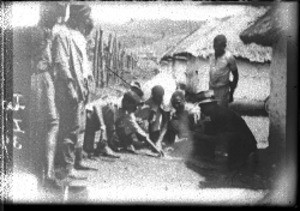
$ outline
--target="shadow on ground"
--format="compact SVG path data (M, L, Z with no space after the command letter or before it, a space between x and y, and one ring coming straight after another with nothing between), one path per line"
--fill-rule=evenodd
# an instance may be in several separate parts
M246 166L238 170L231 172L227 171L225 166L225 162L213 162L201 161L193 159L190 159L185 162L186 167L192 170L198 174L205 178L205 180L199 182L199 188L240 188L256 190L267 190L269 187L267 180L261 175L254 170Z

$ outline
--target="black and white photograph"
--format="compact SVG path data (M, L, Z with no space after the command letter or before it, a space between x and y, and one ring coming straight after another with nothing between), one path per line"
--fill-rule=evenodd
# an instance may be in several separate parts
M295 1L213 1L134 1L130 2L124 1L2 1L1 6L0 26L1 30L1 111L0 196L1 206L18 204L67 205L187 205L210 206L297 206L297 136L299 129L297 118L298 8L299 4Z

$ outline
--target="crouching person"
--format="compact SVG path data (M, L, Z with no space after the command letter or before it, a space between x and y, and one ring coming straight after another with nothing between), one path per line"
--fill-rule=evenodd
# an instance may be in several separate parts
M257 147L255 138L244 120L237 114L231 110L225 107L219 106L214 98L210 97L201 101L199 104L201 111L205 116L209 118L207 122L204 127L204 134L199 133L195 133L194 138L195 143L205 143L200 146L203 147L207 147L206 152L207 150L213 159L215 150L216 145L223 145L225 150L228 155L228 159L227 164L229 170L235 170L241 167L246 163L249 156L252 152L256 151Z
M161 148L161 142L163 139L167 129L167 122L169 117L168 112L167 112L162 109L162 105L164 94L164 90L162 86L158 85L152 88L151 93L151 97L145 102L146 108L147 106L149 110L148 121L148 129L150 138L157 146Z
M132 91L129 91L124 94L121 107L118 112L118 117L116 121L116 132L118 136L122 142L123 148L130 152L135 153L135 147L134 145L139 143L145 140L155 151L160 153L160 151L152 142L149 137L149 134L144 131L139 125L136 118L135 113L139 105L143 104L139 95Z
M115 135L114 114L115 114L113 105L109 103L104 103L99 100L91 103L86 107L87 116L86 121L86 131L84 139L84 149L87 153L89 158L101 156L109 157L114 158L120 158L120 156L112 150L110 146L116 137ZM100 130L101 134L99 140L96 141L95 138L96 132Z

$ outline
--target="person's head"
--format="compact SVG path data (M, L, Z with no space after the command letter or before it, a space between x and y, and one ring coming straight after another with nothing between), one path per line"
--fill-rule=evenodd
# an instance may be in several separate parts
M82 4L71 4L70 7L70 11L69 18L68 22L72 28L78 29L82 34L85 34L86 27L88 22L89 22L91 10L90 6Z
M124 108L126 110L130 112L134 112L136 111L138 106L143 103L141 99L136 93L132 91L130 91L126 92L123 96L122 103L122 108Z
M40 18L39 25L40 25L47 28L52 29L54 25L59 21L57 20L61 17L64 17L66 13L66 9L65 6L60 3L56 2L43 2L41 3L40 12Z
M130 89L138 95L139 95L140 98L143 98L144 94L144 92L142 91L140 83L136 81L133 81L130 85Z
M225 51L225 49L227 45L227 40L225 36L226 35L221 34L219 35L217 35L214 39L213 43L213 47L215 51L215 54L218 56L223 55Z
M86 37L90 35L91 32L94 27L94 23L92 19L90 18L86 19L85 21L84 36L86 36Z
M155 103L159 105L161 105L163 101L164 93L164 88L162 86L158 85L157 85L153 87L151 91L151 96L154 102Z
M171 98L171 103L174 109L178 112L180 112L184 110L185 104L185 96L183 91L179 90L178 90L174 92Z

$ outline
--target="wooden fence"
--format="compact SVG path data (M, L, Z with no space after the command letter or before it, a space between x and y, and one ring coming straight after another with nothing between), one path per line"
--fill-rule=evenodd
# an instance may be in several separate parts
M107 86L111 82L118 83L122 82L127 83L124 79L124 73L127 72L132 73L133 69L137 67L137 61L132 54L126 54L125 49L121 43L116 36L109 34L107 43L104 42L103 35L103 30L100 28L96 30L95 43L93 63L93 72L96 84L96 87L103 87Z

